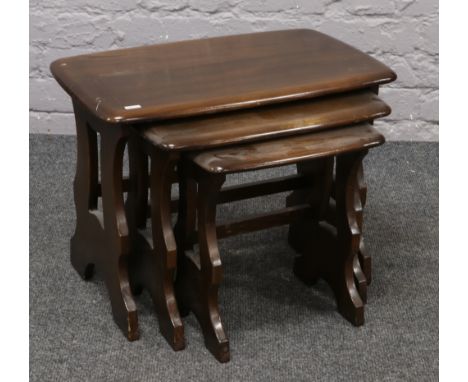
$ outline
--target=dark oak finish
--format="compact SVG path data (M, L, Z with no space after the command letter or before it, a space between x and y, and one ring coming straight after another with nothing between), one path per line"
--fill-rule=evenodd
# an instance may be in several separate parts
M296 163L297 174L311 180L311 187L296 190L286 198L286 205L289 207L306 203L315 211L315 215L301 219L289 225L288 241L291 246L296 252L301 253L305 248L306 242L310 237L310 233L318 222L324 218L329 210L328 206L332 187L334 164L334 158L323 158Z
M251 198L273 194L291 190L300 189L311 185L311 179L298 175L290 175L271 179L257 181L240 185L236 185L223 188L219 193L217 204L222 204L235 201L238 201Z
M186 165L181 165L180 196L181 203L176 230L178 234L178 268L176 288L180 310L184 316L192 311L199 322L203 332L206 348L221 362L227 362L230 358L229 343L222 324L218 304L218 288L222 280L223 274L216 236L216 198L212 198L218 193L225 179L225 175L209 176L204 176L198 179L198 192L193 178L188 179L189 175ZM199 251L199 257L194 256L191 237L195 228L197 224Z
M296 190L287 197L287 206L293 206L308 202L317 213L313 218L303 219L290 224L288 235L288 242L296 252L301 253L307 246L311 247L310 241L316 240L314 236L317 229L317 225L320 220L325 220L335 228L337 224L336 213L336 204L334 198L334 192L335 188L333 176L334 165L333 158L326 158L322 160L315 160L307 162L302 162L297 164L297 172L312 180L313 187ZM371 279L371 257L365 253L363 239L361 234L360 249L354 260L354 273L358 290L363 302L367 303L367 287L370 283ZM362 206L364 208L367 190L363 176L363 169L361 164L357 176L358 186L357 190L361 198Z
M178 277L176 290L181 313L194 312L203 330L206 346L221 363L229 360L229 343L221 321L217 299L217 295L222 276L222 269L218 246L218 238L284 224L291 223L290 238L300 255L295 261L294 270L295 275L308 285L314 284L319 277L326 280L334 292L340 313L356 326L364 324L364 304L367 297L367 283L358 258L360 249L362 225L362 205L360 176L362 169L362 160L368 148L382 144L385 140L370 124L363 124L309 134L213 150L190 155L179 165L180 175L180 207L177 225L178 239ZM300 176L321 181L313 191L307 187L290 195L288 203L293 204L278 213L269 213L245 220L216 227L216 202L223 199L219 196L226 173L283 165L297 162ZM322 232L322 220L327 217L332 191L336 202L335 226L330 228L337 233ZM195 232L198 236L199 256L195 254L193 247ZM305 231L313 235L313 245L303 239ZM336 155L336 179L333 183L333 168ZM297 223L308 225L304 231ZM300 206L299 201L308 203ZM194 226L198 221L198 229Z
M225 224L217 227L217 234L218 238L223 238L239 234L246 233L278 226L288 224L300 218L305 217L312 216L315 211L307 205L296 205L291 207L287 207L278 211L271 213L264 213L246 219Z
M129 340L135 340L139 338L137 311L130 288L128 273L128 264L130 252L130 246L128 234L128 227L125 215L121 178L123 155L126 141L129 133L128 129L106 129L101 122L94 119L78 103L74 103L78 149L77 168L74 183L74 191L77 220L75 232L71 240L70 248L71 262L74 267L83 278L88 279L92 276L96 267L103 275L110 298L114 320ZM100 162L102 176L101 185L104 196L102 199L103 211L98 211L98 159L97 132L101 134Z
M367 285L370 285L372 278L372 270L371 272L372 265L371 256L366 253L364 242L362 235L359 247L359 254L358 252L359 259L359 263L361 266ZM364 208L367 200L367 185L365 181L363 167L362 164L358 170L357 177L358 188L361 200L362 207ZM361 222L361 230L362 228L362 220Z
M227 237L256 231L279 226L290 224L302 218L314 216L316 212L309 205L306 204L302 205L296 205L288 207L272 212L262 213L237 221L227 223L216 227L217 238L221 239ZM194 230L191 235L187 238L188 242L195 244L197 241L197 236L198 232Z
M185 348L184 328L180 316L175 297L173 283L177 261L176 243L172 228L171 217L170 191L172 184L174 168L179 156L169 152L165 152L149 147L139 140L139 146L135 147L132 142L139 137L132 136L129 153L130 163L130 177L129 220L134 223L132 238L133 249L132 286L135 293L140 293L143 288L148 290L152 298L157 313L160 331L174 350L181 350ZM139 230L145 228L147 209L151 214L151 233L150 238ZM148 209L148 159L150 159L149 187L151 204L154 208Z
M361 124L351 127L322 131L316 133L293 136L287 139L280 139L237 146L204 151L193 155L193 161L204 170L211 173L227 173L251 170L294 163L301 161L335 155L341 153L377 146L384 143L385 139L378 131L368 124Z
M340 313L352 323L357 326L364 324L364 302L359 292L360 276L356 276L355 269L361 238L361 227L360 222L362 215L362 206L357 181L359 168L362 164L362 160L368 150L364 150L345 154L337 156L335 191L336 205L337 212L336 217L336 228L321 222L315 226L314 239L307 242L311 244L302 251L302 255L296 259L294 271L297 276L308 285L314 284L319 277L325 279L334 291Z
M139 337L137 312L132 294L147 289L153 299L161 332L175 351L185 347L184 328L180 317L192 310L200 321L208 349L222 362L229 360L229 343L221 322L217 300L222 270L216 238L282 224L290 224L292 233L299 224L310 222L313 232L318 232L324 223L318 220L331 218L336 235L311 235L328 258L316 257L298 232L296 241L301 254L296 262L295 273L308 284L321 276L333 287L341 313L357 326L363 322L363 307L370 278L370 258L365 254L361 235L363 206L367 195L360 165L364 151L383 142L383 137L365 123L390 113L390 108L377 97L378 85L393 81L397 76L389 68L360 51L330 37L312 30L290 30L222 37L111 51L60 59L51 64L52 74L73 99L78 137L78 162L74 186L77 226L71 241L71 262L82 278L91 278L95 268L102 272L109 293L114 319L129 341ZM295 189L289 205L278 213L253 217L248 220L215 227L216 204ZM221 190L226 173L303 162L298 176ZM170 194L176 168L179 173L180 197L177 227L172 230ZM130 179L122 178L123 152L128 141L130 162ZM330 174L333 155L338 155L336 182ZM314 175L306 169L319 161L323 167ZM144 233L148 212L151 217L151 236ZM195 240L199 242L200 256L191 256ZM212 149L242 143L236 148ZM98 197L102 199L102 212L98 210ZM128 197L125 205L123 194L127 189ZM102 139L98 149L97 133ZM177 283L173 284L177 266Z
M328 94L375 86L393 81L396 77L393 71L368 55L344 43L316 31L301 29L228 36L117 50L60 59L52 63L51 70L57 80L72 97L76 98L99 118L112 123L143 122L185 116L190 116L244 108L279 102L322 96Z
M154 236L155 248L148 248L141 245L141 240L135 239L137 229L146 226L147 197L148 193L147 159L139 140L130 139L129 146L131 179L128 183L129 195L126 206L124 203L123 158L125 147L132 134L130 127L122 126L109 128L108 124L96 118L76 101L74 107L76 122L78 147L77 170L74 183L75 204L77 216L76 229L71 241L71 262L79 274L86 279L91 278L96 267L103 275L109 294L114 320L129 340L139 339L138 319L136 307L132 294L144 288L148 290L154 302L161 332L174 350L182 350L185 346L184 333L173 290L173 279L176 262L175 240L171 235L170 189L173 178L173 168L178 157L158 150L152 158L153 165L151 171L157 173L150 178L166 180L152 184L150 189L154 206L152 224ZM100 154L101 184L98 183L98 153L97 134L101 137ZM102 194L102 213L98 208L98 196ZM136 248L145 250L135 252Z
M238 111L188 119L181 119L159 123L153 127L144 129L141 134L154 145L166 150L191 150L204 149L229 144L237 144L255 140L276 138L282 136L299 134L329 128L370 121L390 114L391 110L375 93L369 90L364 90L351 93L335 95L311 100L305 100Z
M272 179L259 181L226 187L221 190L218 195L217 204L222 204L257 197L303 188L311 185L311 180L305 177L293 175ZM179 203L179 199L174 197L171 201L171 213L178 213ZM147 204L146 214L146 218L151 218L151 206ZM144 198L141 202L146 205Z

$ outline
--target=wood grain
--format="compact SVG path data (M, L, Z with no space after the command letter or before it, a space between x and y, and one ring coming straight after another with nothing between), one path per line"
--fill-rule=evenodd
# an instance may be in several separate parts
M315 97L388 83L396 79L395 73L386 66L364 53L338 40L313 30L301 29L228 36L109 51L60 59L51 64L51 72L64 89L98 117L108 122L122 123L163 119L217 112L257 106L277 102Z
M321 131L316 133L293 136L287 139L281 139L205 151L192 155L193 161L204 170L211 173L226 173L264 168L295 163L301 161L319 158L377 146L383 144L386 139L374 128L368 124L360 124L350 127Z
M165 150L193 150L204 149L229 144L241 143L254 140L267 139L315 131L328 128L353 124L372 120L390 114L391 110L374 92L366 90L309 100L305 100L238 111L188 119L180 119L158 123L149 128L145 128L141 133L151 143Z

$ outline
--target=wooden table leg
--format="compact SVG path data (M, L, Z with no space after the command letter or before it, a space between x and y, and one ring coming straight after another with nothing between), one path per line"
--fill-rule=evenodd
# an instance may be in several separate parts
M309 244L300 257L296 258L294 270L296 275L307 284L312 284L319 278L325 279L333 290L336 298L339 312L354 325L359 326L364 323L364 302L358 289L357 284L360 278L356 276L356 265L361 235L362 219L362 205L357 180L359 168L366 153L365 151L355 153L340 155L337 160L335 190L336 208L335 227L325 222L321 222L313 228L314 242ZM358 276L363 277L359 272Z
M364 242L362 234L361 236L358 255L359 263L367 283L367 285L370 285L372 278L372 259L370 255L366 252ZM367 185L365 181L363 167L362 162L358 170L357 177L358 187L361 200L362 207L364 208L366 203L367 197Z
M151 166L150 187L152 234L153 240L153 274L148 288L154 302L159 322L160 331L175 351L185 348L184 328L180 316L174 291L174 279L177 263L177 249L171 221L171 178L178 158L171 153L159 150L151 146L150 151Z
M139 339L137 311L130 289L127 268L130 251L128 236L128 229L124 209L122 187L122 168L123 154L127 137L127 133L122 127L116 126L101 129L101 152L102 195L103 213L97 210L98 188L98 154L96 132L91 127L79 107L75 104L75 114L77 129L78 156L77 161L77 170L74 183L74 190L77 219L76 231L71 240L71 261L73 266L82 277L86 279L91 277L95 266L103 273L105 283L109 293L114 320L129 340Z
M366 153L365 151L337 156L335 191L336 207L336 228L326 223L319 223L315 237L320 239L302 255L296 259L295 270L296 275L306 282L313 282L319 277L326 280L333 290L337 303L339 312L355 326L364 325L364 302L357 288L354 270L361 237L362 209L361 197L359 192L358 177L359 168Z
M97 249L93 249L93 245L99 240L92 240L94 235L97 238L103 229L103 216L97 211L98 199L98 159L97 136L96 132L87 126L78 109L75 108L75 114L77 137L77 159L76 172L74 180L74 198L76 214L76 226L74 235L72 236L70 252L72 265L83 279L89 279L94 275L95 259ZM94 229L89 228L90 224Z
M217 196L225 179L225 175L203 174L198 175L198 191L194 199L194 182L182 172L180 176L180 207L178 225L178 243L180 243L178 276L177 285L178 298L182 311L187 315L189 311L193 311L202 329L206 346L219 362L228 362L230 358L229 343L221 320L218 303L218 291L223 275L221 260L219 254L216 231L216 204ZM188 239L194 228L194 223L195 200L197 207L199 258L194 254Z
M353 264L355 257L358 253L361 240L362 216L362 203L359 191L358 178L359 170L362 165L362 160L368 151L361 151L337 156L336 179L336 189L335 196L337 208L337 236L338 240L336 258L331 265L335 271L329 270L329 276L328 280L334 290L339 310L341 314L356 326L362 325L364 321L364 303L357 290L353 274Z
M129 186L127 202L127 211L128 219L135 219L128 225L132 228L142 229L146 228L148 206L149 176L148 172L149 168L149 160L148 155L144 149L139 137L133 133L129 138L128 142L129 164Z
M129 235L124 206L122 182L123 157L128 134L119 129L108 128L101 133L101 169L102 199L105 233L109 249L103 265L103 270L107 287L111 296L113 314L121 329L129 332L129 338L138 338L138 334L134 334L135 329L138 333L137 310L131 293L128 275L128 264L130 253Z
M302 219L290 225L288 233L288 241L291 246L296 252L301 253L306 246L310 246L312 241L317 240L317 234L312 233L317 231L312 226L331 214L328 210L330 201L330 196L334 196L333 183L333 174L334 160L333 157L305 162L297 163L297 172L302 175L312 177L314 182L312 187L295 191L288 196L286 202L287 206L291 206L304 203L309 203L317 211L315 217L306 219ZM370 283L371 267L371 258L365 254L363 240L361 235L360 249L353 262L353 270L357 286L362 299L367 303L367 287ZM361 163L358 173L358 180L359 188L356 189L364 203L367 189L364 181ZM333 225L337 223L334 215L331 220ZM308 279L308 285L312 281Z
M133 133L129 138L128 143L129 165L129 185L126 204L126 210L132 246L132 260L130 264L130 278L132 291L133 295L141 295L147 278L153 278L152 272L147 272L152 256L151 251L151 246L140 234L140 230L144 230L147 225L149 179L148 168L149 158L137 134Z

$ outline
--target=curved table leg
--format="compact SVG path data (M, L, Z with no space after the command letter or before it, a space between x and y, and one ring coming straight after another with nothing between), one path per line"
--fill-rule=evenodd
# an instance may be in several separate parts
M171 198L171 175L177 160L171 153L165 152L152 147L150 155L151 161L150 189L151 201L151 210L153 245L152 267L154 276L150 278L148 287L154 303L158 317L160 331L175 351L185 348L184 328L180 316L174 291L174 278L177 262L177 248L172 227L170 206Z
M372 260L371 256L366 253L364 242L362 235L361 236L358 255L360 265L367 282L367 285L370 285L372 278ZM358 170L357 174L357 178L359 194L361 199L362 208L364 208L367 198L367 186L365 182L363 167L362 162ZM362 221L361 223L361 231L362 229Z
M106 285L110 295L114 319L130 340L139 338L138 327L137 310L131 293L128 275L128 264L130 253L129 235L124 206L122 183L122 174L123 156L128 135L119 129L109 129L104 130L101 135L101 156L102 200L104 220L104 232L108 246L106 256L102 256L102 269L104 273Z
M129 165L130 181L127 203L129 220L132 220L131 225L129 221L129 226L140 229L146 228L148 204L149 179L148 174L148 155L145 151L139 137L133 133L128 140Z
M333 218L329 222L336 227L336 217L332 216L336 210L328 211L330 196L335 197L335 193L332 187L333 183L333 168L334 162L332 157L327 159L317 160L297 164L297 172L306 176L312 176L314 179L314 187L295 191L287 197L287 206L309 202L313 207L317 209L317 216L314 218L304 218L290 225L288 235L288 241L291 246L296 252L301 253L308 247L315 245L324 245L319 243L320 240L318 231L322 229L313 226L318 224L319 220ZM364 302L367 302L367 287L370 283L371 271L371 258L365 254L363 240L361 235L360 248L353 263L353 269L354 275L359 292ZM316 280L311 273L310 269L301 265L303 260L299 260L295 267L295 273L308 285L314 284ZM357 173L357 178L358 186L356 190L361 199L363 208L365 202L367 189L363 175L362 162ZM362 230L362 211L360 211L360 226Z
M368 283L362 268L361 265L360 259L359 259L358 255L356 255L353 260L353 270L356 286L358 290L360 296L364 303L367 303L367 289Z
M218 301L218 289L222 279L223 272L218 247L216 232L216 224L215 220L216 212L216 198L213 197L220 189L225 179L224 175L215 177L210 176L209 179L204 179L199 183L198 206L198 230L202 281L201 290L201 306L199 318L204 333L206 346L215 356L221 362L226 362L230 359L229 347L229 343L222 324L219 312Z
M357 175L366 151L341 155L337 157L336 180L336 190L335 194L337 209L337 234L338 240L336 257L328 270L327 280L334 290L339 310L341 314L356 326L362 325L364 321L364 303L356 287L353 271L353 263L358 252L361 235L362 205L359 193L356 191L357 185Z
M84 279L92 276L94 265L102 271L109 294L114 320L129 340L139 339L137 311L129 286L127 266L130 252L128 237L128 229L123 205L122 182L122 162L127 134L122 127L117 126L102 129L101 156L102 190L103 213L97 210L98 188L98 173L96 132L89 126L85 116L78 106L74 104L77 130L78 156L77 161L77 169L74 185L74 191L77 220L76 230L71 240L71 261L73 266Z
M146 253L150 251L150 247L143 238L139 236L139 229L146 229L148 205L148 192L149 186L148 165L149 159L137 134L133 133L129 138L128 142L129 172L129 188L127 196L126 206L127 216L132 244L132 261L130 265L130 278L132 291L133 295L141 295L144 285L144 277L147 258Z
M312 284L319 278L323 278L333 289L337 303L339 312L354 325L358 326L364 323L364 300L367 294L366 283L357 256L359 249L361 230L362 207L360 195L356 192L357 188L356 174L365 152L360 152L338 156L337 161L335 189L336 210L334 226L324 222L314 226L310 232L312 237L302 254L295 261L294 271L297 277L307 284Z
M74 198L76 214L76 226L74 235L71 239L70 248L71 264L83 279L88 279L92 277L94 273L95 262L94 257L95 251L90 247L93 242L88 240L90 235L89 224L89 220L96 220L90 224L98 227L97 230L102 231L102 227L97 217L94 218L90 216L90 211L97 211L98 192L97 194L98 182L98 165L97 136L96 132L87 125L79 110L75 108L75 114L77 137L77 159L76 172L74 180Z
M367 287L370 283L370 279L365 276L370 276L371 270L371 260L370 256L366 256L364 252L364 244L362 232L363 222L363 211L366 199L367 189L366 185L364 182L362 160L357 169L355 181L356 183L355 188L355 196L356 218L359 229L361 233L357 252L354 259L354 271L355 281L360 295L364 303L367 303Z
M188 237L188 232L184 235L179 236L181 247L179 258L178 296L179 302L186 312L193 311L202 328L207 349L212 353L219 362L228 362L230 358L229 343L222 324L218 304L218 291L223 275L223 270L219 254L216 231L216 205L217 195L225 179L225 175L200 174L198 182L197 207L198 227L199 259L186 245L184 248L184 239ZM191 189L193 183L182 181L186 177L181 177L181 186L186 189L181 194L181 200L185 207L181 206L182 216L178 223L181 231L184 227L190 231L193 221L193 207L194 200L187 191Z
M189 282L190 267L195 265L194 263L190 264L189 260L185 254L194 254L193 240L191 240L196 232L197 183L194 178L184 160L180 160L178 164L179 192L179 198L177 220L175 230L177 245L177 275L175 284L177 300L180 314L184 317L189 315L190 309L189 297L187 295L192 287ZM198 260L198 267L191 273L199 275L199 261Z

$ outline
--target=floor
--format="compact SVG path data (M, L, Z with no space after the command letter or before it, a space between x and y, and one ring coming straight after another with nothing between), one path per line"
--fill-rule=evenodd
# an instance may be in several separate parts
M365 162L368 196L364 226L367 249L373 257L373 281L370 287L365 326L355 328L338 314L329 288L321 281L311 289L300 283L291 272L295 253L287 245L285 227L234 237L221 241L220 249L225 271L225 279L220 291L220 301L224 323L231 343L231 363L221 365L205 350L197 323L192 314L185 321L187 349L174 353L159 334L151 301L146 293L137 298L142 339L132 343L126 340L112 320L106 289L99 275L87 282L80 279L69 263L69 240L73 232L75 219L72 190L76 154L74 137L62 136L30 135L30 381L339 381L437 381L438 374L438 143L388 143L370 152ZM218 214L221 220L282 206L284 195L220 207ZM228 178L232 183L292 172L290 167Z

